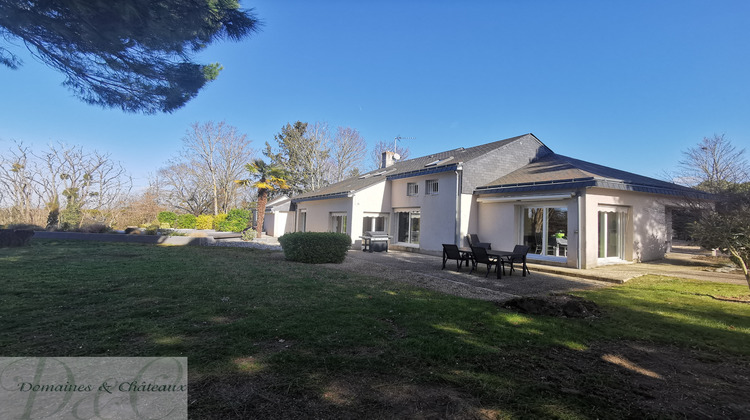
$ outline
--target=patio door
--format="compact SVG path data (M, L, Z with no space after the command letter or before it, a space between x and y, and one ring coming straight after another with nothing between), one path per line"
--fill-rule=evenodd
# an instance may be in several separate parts
M625 222L627 219L627 209L613 208L600 208L598 215L599 244L598 258L603 261L613 261L624 260L624 236Z
M409 211L407 212L396 212L398 225L397 238L397 242L411 244L419 244L420 228L420 211Z
M555 257L567 257L567 244L568 214L567 207L561 206L546 206L532 207L523 207L522 224L522 235L523 243L529 247L529 253L539 255Z

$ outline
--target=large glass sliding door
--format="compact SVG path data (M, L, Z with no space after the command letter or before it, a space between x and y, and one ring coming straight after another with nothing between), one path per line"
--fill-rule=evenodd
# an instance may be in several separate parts
M624 259L624 229L627 212L623 210L615 210L603 209L598 212L599 246L598 258L602 259Z
M420 211L409 211L407 212L396 212L398 226L397 237L397 241L402 243L419 244L420 228Z
M533 254L550 256L563 257L567 255L567 244L568 215L567 207L523 207L522 226L523 243L529 247L529 253Z

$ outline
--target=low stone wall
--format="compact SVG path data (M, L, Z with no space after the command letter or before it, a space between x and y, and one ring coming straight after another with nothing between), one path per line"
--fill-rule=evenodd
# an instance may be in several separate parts
M35 234L35 232L31 230L0 229L0 248L5 247L15 247L27 245L29 241Z
M41 239L72 240L82 240L106 242L144 243L151 244L176 245L182 246L187 245L192 245L201 246L214 245L216 241L210 237L169 236L124 234L108 234L88 233L66 232L52 232L40 231L35 233L34 237Z

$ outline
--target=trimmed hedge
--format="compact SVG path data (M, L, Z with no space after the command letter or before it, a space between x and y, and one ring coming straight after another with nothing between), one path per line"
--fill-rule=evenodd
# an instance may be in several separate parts
M175 227L181 229L195 229L196 225L196 217L192 214L182 214L178 216L176 222Z
M248 223L250 218L250 213L248 210L238 209L233 209L228 212L226 219L218 223L218 228L215 230L230 232L241 232L248 227Z
M24 246L28 244L30 240L34 235L34 230L8 229L0 229L0 248L5 247L15 247Z
M211 215L199 215L196 220L196 229L203 230L205 230L212 229L213 225L213 216Z
M349 236L341 233L323 232L297 232L285 234L278 239L281 245L287 260L313 264L328 263L340 263L344 261L347 252L351 246L351 240Z
M160 224L168 224L170 228L175 226L175 223L177 219L177 215L173 212L169 211L163 211L159 213L158 212L157 219Z

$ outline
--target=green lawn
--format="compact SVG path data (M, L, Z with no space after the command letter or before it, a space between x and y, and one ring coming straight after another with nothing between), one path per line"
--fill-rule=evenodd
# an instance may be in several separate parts
M621 286L576 293L598 304L604 315L595 319L581 320L521 315L487 302L465 299L366 276L358 276L325 267L286 262L280 253L238 248L183 247L34 240L29 247L0 250L0 353L4 356L186 356L189 361L191 418L315 417L332 418L452 417L463 418L576 418L679 417L696 413L694 406L658 405L652 401L666 398L664 382L677 382L680 362L702 364L708 375L727 364L736 372L750 372L750 305L711 298L747 295L747 287L654 277L636 280ZM692 403L704 406L730 396L719 383L715 389L703 387Z

